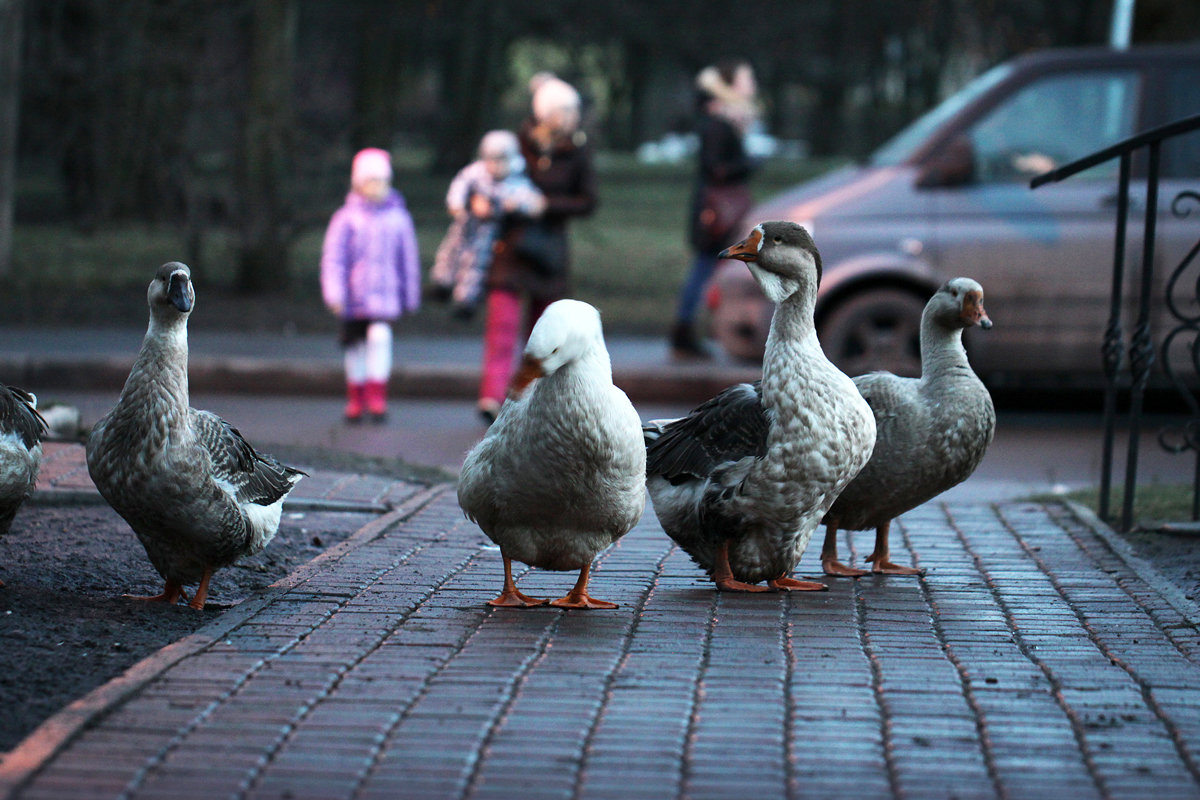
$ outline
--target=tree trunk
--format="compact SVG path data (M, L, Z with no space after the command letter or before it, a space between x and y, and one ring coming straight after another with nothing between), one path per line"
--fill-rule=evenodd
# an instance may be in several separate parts
M19 82L21 39L22 0L0 0L0 276L8 275L12 268L12 238L15 196L19 100Z
M460 9L462 20L472 20L471 25L455 26L444 70L445 82L443 93L447 113L443 135L438 137L434 165L435 171L450 174L472 160L478 141L492 120L502 64L502 55L507 48L508 42L497 18L504 5L488 0L465 0Z
M285 203L287 173L293 166L291 156L292 93L297 12L295 0L254 0L251 30L249 96L245 115L238 179L242 209L237 288L244 293L283 289L287 285L288 271L287 254L289 213Z

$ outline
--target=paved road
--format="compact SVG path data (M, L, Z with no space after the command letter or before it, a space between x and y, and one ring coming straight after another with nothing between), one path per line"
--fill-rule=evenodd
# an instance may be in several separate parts
M461 514L448 484L423 491L379 484L374 492L399 500L401 506L258 598L250 600L54 718L0 764L0 794L13 798L610 798L807 797L945 798L1200 798L1200 612L1087 515L1058 504L930 503L903 517L892 533L896 559L928 567L926 578L838 579L822 594L720 595L661 532L652 513L597 563L592 590L622 605L612 612L492 609L484 604L502 582L499 554ZM533 571L518 577L525 592L545 597L565 593L574 576ZM316 475L327 501L354 482ZM848 537L846 550L860 561L869 539ZM79 473L60 460L56 469L78 491Z

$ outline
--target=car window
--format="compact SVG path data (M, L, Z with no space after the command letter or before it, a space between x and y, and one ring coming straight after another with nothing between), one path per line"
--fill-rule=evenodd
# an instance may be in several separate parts
M1131 70L1069 73L1045 78L1022 88L976 123L969 133L974 149L976 180L983 182L1023 181L1113 144L1133 134L1138 104L1138 74ZM1116 172L1118 162L1113 160L1087 171L1080 176L1111 178Z
M870 156L869 163L878 166L890 166L900 164L909 159L918 148L925 144L929 136L939 127L986 92L1009 76L1014 68L1009 64L1002 64L988 71L927 112L882 145Z
M1171 70L1167 83L1167 123L1200 113L1200 66L1188 66ZM1166 141L1163 146L1162 176L1170 178L1200 178L1200 130Z

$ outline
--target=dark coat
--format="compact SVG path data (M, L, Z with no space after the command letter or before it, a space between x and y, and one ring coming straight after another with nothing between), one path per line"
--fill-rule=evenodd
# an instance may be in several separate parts
M570 218L590 215L597 205L596 180L592 152L582 132L555 142L544 152L531 135L532 121L527 121L518 132L521 149L526 160L528 176L547 199L547 209L539 223L565 237ZM529 293L542 299L552 300L566 296L569 284L569 265L560 275L548 276L540 274L514 250L528 222L515 217L494 247L492 264L488 276L488 287Z
M745 185L757 164L744 149L742 133L729 121L718 115L703 113L698 122L697 131L699 135L698 173L690 209L689 236L692 247L703 252L718 252L731 242L714 241L701 223L702 197L705 186Z

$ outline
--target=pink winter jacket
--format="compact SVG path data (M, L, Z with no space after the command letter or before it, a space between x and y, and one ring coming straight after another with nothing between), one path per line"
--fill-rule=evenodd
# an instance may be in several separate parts
M412 218L400 193L393 189L381 204L373 204L354 192L349 193L344 205L332 215L324 240L321 264L321 285L325 304L342 306L344 319L392 320L404 313L415 311L420 304L420 269L418 247Z

